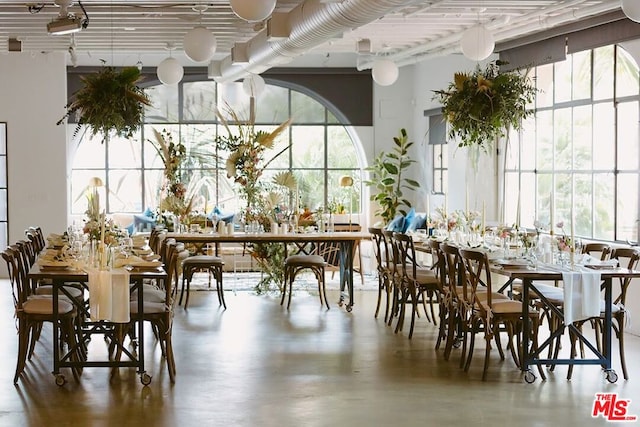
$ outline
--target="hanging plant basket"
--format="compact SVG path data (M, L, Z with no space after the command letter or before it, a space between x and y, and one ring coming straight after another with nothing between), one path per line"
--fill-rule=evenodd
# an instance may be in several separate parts
M484 71L479 67L472 73L455 73L454 80L446 90L435 91L434 98L442 104L442 112L449 126L448 136L452 139L458 139L461 147L478 147L485 151L490 149L497 138L506 136L510 129L521 130L523 120L535 112L527 108L534 100L537 90L526 74L519 70L507 72L500 72L500 67L504 62L497 61L488 64Z
M126 67L118 71L113 67L104 66L99 72L81 77L84 86L73 94L72 99L66 106L66 115L56 123L60 125L70 116L75 115L78 120L74 135L86 124L94 135L101 133L105 139L112 134L129 138L137 131L143 122L144 108L152 104L142 88L136 86L142 79L140 71L137 67Z

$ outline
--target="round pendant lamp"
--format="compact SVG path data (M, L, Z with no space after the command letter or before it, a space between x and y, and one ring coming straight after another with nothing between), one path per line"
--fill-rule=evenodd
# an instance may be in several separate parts
M372 68L372 75L373 79L378 85L383 86L388 86L393 84L397 80L399 73L398 67L393 61L386 59L378 59L374 61Z
M463 34L461 40L461 48L464 56L473 61L480 61L489 57L493 52L495 45L495 41L491 32L483 25L479 24L466 30Z
M206 62L212 59L216 50L216 39L213 33L204 27L198 26L186 32L183 42L184 51L188 58L195 62Z
M272 13L275 8L277 0L230 0L230 5L233 11L239 18L249 22L258 22L267 19Z
M180 82L184 74L184 70L182 65L173 57L168 57L159 64L157 68L157 75L160 82L164 84L169 86L174 85Z
M621 0L621 6L622 10L627 17L632 20L640 23L640 2L637 0Z
M258 98L264 90L266 85L264 80L260 75L251 74L243 79L242 87L244 91L247 95L251 97Z

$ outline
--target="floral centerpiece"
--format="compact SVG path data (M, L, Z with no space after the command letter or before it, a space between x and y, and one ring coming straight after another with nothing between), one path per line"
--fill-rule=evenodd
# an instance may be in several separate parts
M459 138L459 146L478 147L487 152L497 138L506 136L509 129L519 130L522 126L522 120L533 114L533 110L526 108L534 99L537 90L527 75L519 71L501 72L500 67L504 62L496 61L488 64L484 70L478 67L471 73L454 73L454 80L446 90L435 91L434 98L442 104L442 112L449 125L449 139Z

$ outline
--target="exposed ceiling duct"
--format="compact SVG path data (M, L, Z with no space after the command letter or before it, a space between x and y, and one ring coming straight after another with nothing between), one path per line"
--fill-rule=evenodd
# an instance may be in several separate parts
M266 30L262 31L248 41L244 47L247 61L240 64L235 64L230 56L214 64L209 68L217 71L211 76L221 83L233 81L244 77L249 73L258 74L276 65L285 63L299 55L334 38L339 37L344 33L374 21L392 12L409 5L417 3L416 0L353 0L341 3L327 3L320 0L310 0L301 4L286 14L286 24L289 30L289 37L285 39L270 40Z

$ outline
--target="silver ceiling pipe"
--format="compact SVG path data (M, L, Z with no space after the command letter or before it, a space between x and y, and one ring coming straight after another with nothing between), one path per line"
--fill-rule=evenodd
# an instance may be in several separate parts
M341 3L324 3L320 0L307 0L290 11L287 15L286 19L289 30L289 37L279 40L270 40L266 29L260 32L243 46L245 58L242 63L234 63L231 57L212 63L209 70L215 70L209 75L220 83L230 82L246 76L249 73L259 73L279 64L283 64L317 46L342 35L345 31L350 31L417 2L413 0L345 0Z

